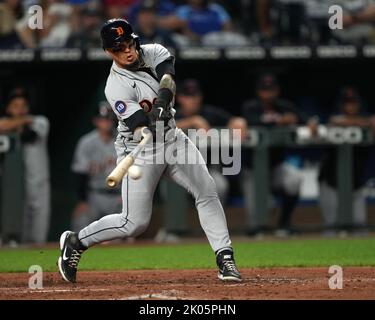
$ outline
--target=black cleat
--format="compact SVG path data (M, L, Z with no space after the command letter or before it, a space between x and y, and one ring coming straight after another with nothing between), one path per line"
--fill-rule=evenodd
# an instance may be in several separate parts
M242 280L241 276L235 264L233 253L231 250L224 250L217 254L217 258L216 259L218 267L219 267L218 278L223 281L232 281L241 282Z
M71 231L65 231L60 238L60 244L61 254L58 260L59 271L65 281L75 283L76 281L77 266L79 262L81 255L85 250L80 244L78 239L77 234Z

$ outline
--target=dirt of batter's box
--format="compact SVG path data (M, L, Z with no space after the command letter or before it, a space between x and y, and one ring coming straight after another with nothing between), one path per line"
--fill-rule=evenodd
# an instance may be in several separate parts
M43 289L29 289L28 285L30 274L24 273L0 273L0 300L17 299L156 299L166 300L171 299L217 300L288 299L361 299L375 299L375 268L369 267L349 267L343 269L343 284L342 289L330 289L329 280L332 275L328 273L328 268L276 268L254 269L242 269L243 283L224 283L217 279L216 269L194 270L144 270L96 272L79 272L76 285L64 282L58 273L44 273Z

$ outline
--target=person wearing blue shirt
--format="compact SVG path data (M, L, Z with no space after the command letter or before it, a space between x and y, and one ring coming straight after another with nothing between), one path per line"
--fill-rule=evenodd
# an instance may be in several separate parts
M177 7L176 14L179 19L184 22L184 33L193 40L197 40L201 37L211 32L218 32L232 29L230 16L222 6L216 3L211 3L207 0L188 0L188 4Z

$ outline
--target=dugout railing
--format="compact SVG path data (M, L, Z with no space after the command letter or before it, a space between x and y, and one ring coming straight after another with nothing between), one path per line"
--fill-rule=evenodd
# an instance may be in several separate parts
M252 149L252 159L254 175L255 193L256 195L254 200L257 220L260 225L269 226L269 216L268 197L270 193L270 185L269 181L270 169L269 163L270 149L273 147L284 147L291 149L335 147L338 153L336 167L337 172L338 200L339 205L338 210L338 227L346 228L352 226L353 210L353 189L352 185L353 173L353 146L370 146L374 144L374 138L371 130L354 127L345 127L324 126L320 125L316 135L312 135L308 127L282 128L266 128L264 127L250 128L246 139L243 143L243 147ZM163 187L168 190L168 200L165 204L165 228L173 232L182 233L188 232L187 228L188 200L186 193L182 188L178 187L171 181L163 181L167 185Z
M352 170L353 152L353 146L370 146L374 144L374 138L372 132L368 129L363 129L356 127L333 127L319 126L318 136L311 136L307 127L285 128L250 128L242 147L252 149L252 157L254 173L254 182L256 186L255 208L258 221L263 225L267 225L269 216L267 201L270 190L269 179L269 160L270 147L281 146L289 148L312 148L326 146L336 147L338 151L337 166L336 164L339 205L338 214L340 226L350 226L352 222L353 205L352 198L352 182L353 174ZM0 134L0 233L3 240L12 239L20 240L22 233L23 223L24 195L22 146L17 134ZM168 200L164 205L164 228L188 234L188 213L189 205L186 193L182 188L178 187L172 182L164 181L164 189L168 195ZM231 143L226 140L218 143Z

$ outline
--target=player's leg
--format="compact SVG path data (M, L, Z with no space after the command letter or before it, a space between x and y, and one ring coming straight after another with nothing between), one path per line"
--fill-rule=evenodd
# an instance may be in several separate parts
M228 280L241 281L241 277L234 263L233 250L227 226L225 214L217 193L215 183L209 172L202 156L199 151L191 141L186 136L182 131L178 130L176 136L177 138L174 144L174 154L176 154L177 163L172 164L168 163L167 173L174 181L183 187L194 196L195 202L199 217L200 223L217 258L217 263L219 267L219 278L223 280Z
M151 217L153 196L160 177L164 170L164 165L140 165L142 171L142 175L140 179L136 180L131 179L128 175L124 177L122 185L122 196L123 206L122 213L108 215L94 222L79 232L79 239L85 247L89 247L98 243L115 239L129 237L134 237L142 233L148 225Z
M364 192L364 188L363 187L356 190L353 193L353 223L355 227L360 228L365 228L367 224L367 212L366 197Z
M337 210L338 206L337 199L337 191L326 183L327 182L322 181L319 185L319 201L321 208L322 215L323 221L323 225L326 230L325 231L326 235L334 235L334 228L337 227Z
M26 194L26 221L24 232L24 238L25 242L35 243L42 244L46 242L48 236L50 216L50 186L48 180L45 181L41 181L37 183L30 184L29 185L27 181Z
M226 203L229 190L229 183L225 176L223 175L221 171L220 172L221 167L220 166L218 167L209 167L209 172L215 183L217 192L221 203L225 206Z
M135 163L141 167L142 173L141 179L133 180L127 176L124 177L122 185L122 196L123 204L122 213L108 215L92 223L82 230L77 234L69 231L64 232L60 238L60 243L61 255L58 262L60 272L66 281L75 282L77 267L81 255L87 248L99 243L116 239L136 236L142 233L148 225L151 217L152 207L152 199L158 182L166 166L147 163L148 159L136 159Z
M279 197L280 195L282 203L281 207L281 211L278 223L278 229L275 235L282 236L286 236L290 234L291 230L291 223L292 215L298 203L299 199L299 195L303 177L300 169L286 163L282 163L272 170L272 180L271 182L272 188Z

